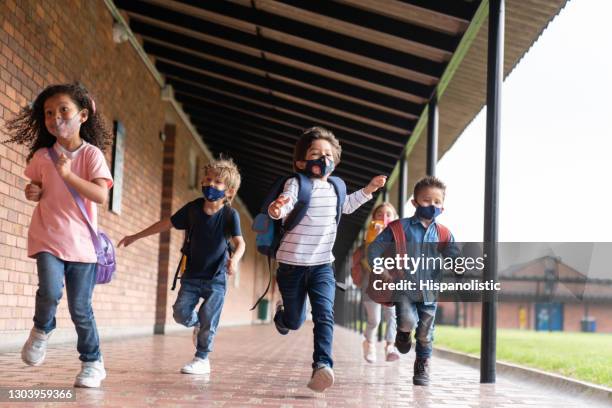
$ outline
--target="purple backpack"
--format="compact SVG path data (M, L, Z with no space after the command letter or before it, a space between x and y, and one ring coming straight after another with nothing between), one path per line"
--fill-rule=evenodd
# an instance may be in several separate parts
M105 233L96 231L91 223L83 201L78 192L67 183L65 183L85 219L90 231L97 258L96 273L96 284L102 284L110 282L116 269L115 254L115 250L112 242ZM52 146L48 151L53 162L57 165L58 157Z

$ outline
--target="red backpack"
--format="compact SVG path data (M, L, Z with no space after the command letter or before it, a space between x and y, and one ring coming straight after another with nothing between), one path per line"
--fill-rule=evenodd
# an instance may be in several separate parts
M365 249L366 245L362 244L355 250L352 256L351 274L353 282L356 286L361 287L363 280L367 279L370 271L363 266L363 261L366 256Z
M376 302L388 306L392 306L393 291L389 290L375 290L373 286L374 280L379 279L379 275L375 275L371 272L366 292L371 299ZM396 220L387 225L391 230L395 244L396 249L396 253L402 257L407 254L406 239L406 235L400 220ZM439 223L435 223L439 239L438 245L438 249L441 253L446 247L450 241L451 234L448 228ZM395 269L389 271L393 282L398 281L402 279L404 275L404 271Z

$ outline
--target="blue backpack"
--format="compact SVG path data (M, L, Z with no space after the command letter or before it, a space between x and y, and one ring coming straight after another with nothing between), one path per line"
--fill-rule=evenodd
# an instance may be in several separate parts
M275 259L277 251L279 247L284 234L296 227L304 217L309 207L312 192L313 184L311 179L305 175L300 173L295 173L291 175L279 177L273 184L261 207L260 211L254 219L252 226L252 230L256 232L256 243L258 252L268 257L268 263L270 271L270 279L264 294L260 297L251 310L253 310L266 294L269 289L272 277L271 259ZM281 219L277 220L272 219L268 214L268 208L271 203L276 200L283 191L286 182L293 177L297 179L299 187L297 201L291 213L289 213L284 222ZM334 188L338 199L336 209L336 222L339 223L342 214L342 210L346 197L346 186L343 180L337 177L331 176L328 179Z

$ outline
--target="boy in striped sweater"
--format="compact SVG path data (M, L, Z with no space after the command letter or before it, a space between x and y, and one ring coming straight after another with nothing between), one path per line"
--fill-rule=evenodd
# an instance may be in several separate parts
M318 393L333 385L334 379L332 352L333 328L334 322L333 309L335 293L335 279L332 264L334 260L332 253L337 231L336 210L339 197L328 178L340 161L341 147L332 132L320 127L313 127L303 132L295 147L293 157L294 170L310 177L312 181L312 192L308 209L299 224L283 236L276 257L279 264L276 277L282 300L277 306L274 320L277 330L284 335L291 330L297 330L304 322L306 315L306 294L311 302L314 329L313 374L307 386ZM297 201L299 185L295 176L287 181L281 194L267 209L271 218L285 220L294 208ZM372 193L384 186L387 176L380 175L375 177L363 188L347 196L342 206L342 213L349 214L353 212L372 197Z

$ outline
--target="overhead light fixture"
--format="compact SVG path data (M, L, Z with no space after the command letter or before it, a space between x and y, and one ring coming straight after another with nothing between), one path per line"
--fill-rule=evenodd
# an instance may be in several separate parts
M113 34L113 41L118 44L125 42L129 39L129 36L128 31L126 26L121 23L117 21L116 20L113 24L112 32Z

